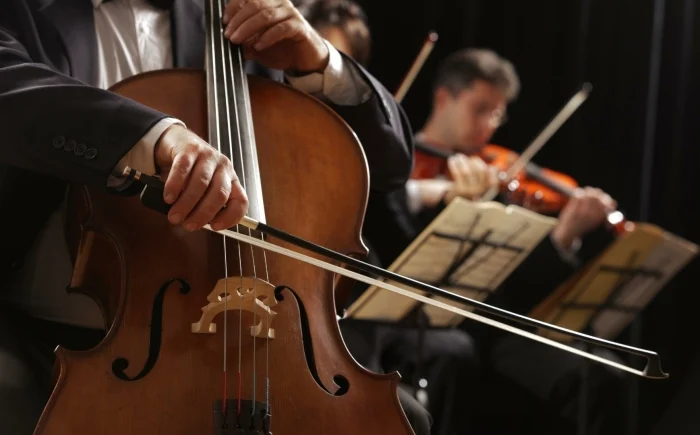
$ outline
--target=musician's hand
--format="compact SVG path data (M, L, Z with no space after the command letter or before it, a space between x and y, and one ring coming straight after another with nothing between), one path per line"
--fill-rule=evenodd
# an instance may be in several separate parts
M178 124L168 128L155 145L155 163L160 169L160 177L165 180L164 189L164 201L172 206L169 213L170 222L177 225L183 223L186 230L194 231L209 223L215 231L231 227L238 224L247 211L248 200L229 159L209 145L195 134Z
M559 221L552 233L552 237L557 244L564 249L570 248L574 240L581 237L595 229L604 223L609 212L616 209L617 203L607 194L599 189L590 187L577 190L575 194L560 213L559 217Z
M230 0L225 9L223 20L226 26L224 35L235 44L242 44L246 58L257 61L269 68L299 72L323 72L328 64L330 54L324 41L289 0Z
M470 199L475 199L479 198L491 188L498 185L497 169L486 164L483 160L478 157L468 157L462 154L455 154L448 159L448 168L451 176L454 181L451 187L446 193L445 198L446 202L450 202L454 198L458 196Z

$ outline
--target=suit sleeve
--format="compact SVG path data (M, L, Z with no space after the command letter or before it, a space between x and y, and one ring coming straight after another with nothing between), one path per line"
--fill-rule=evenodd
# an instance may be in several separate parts
M49 66L37 62L38 54L30 52L22 42L15 24L21 22L32 23L30 13L24 2L0 1L0 122L3 134L3 143L0 147L0 163L57 177L69 181L105 187L112 171L119 161L150 128L166 115L105 90L90 86L52 70Z
M329 104L348 124L356 133L366 155L370 173L371 191L390 192L401 188L409 178L413 162L413 136L409 121L404 111L385 87L355 61L344 55L344 62L351 62L362 74L366 81L372 88L372 95L366 102L352 106L345 106L334 104Z
M408 211L405 199L405 188L390 192L380 192L376 191L370 192L363 230L364 235L372 247L381 265L386 268L390 266L412 242L420 234L420 229Z

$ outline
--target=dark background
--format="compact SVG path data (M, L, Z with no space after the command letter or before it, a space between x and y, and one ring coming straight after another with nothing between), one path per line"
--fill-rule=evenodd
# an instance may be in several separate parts
M700 192L698 90L700 83L700 32L693 29L700 21L700 6L691 0L359 0L369 17L374 43L370 69L391 91L397 89L431 29L437 30L440 39L403 103L416 131L422 126L430 109L430 84L438 61L461 47L489 47L513 62L521 78L522 91L518 100L509 107L509 122L493 137L493 142L521 152L586 80L594 86L590 98L538 153L534 162L572 175L580 184L600 187L612 195L629 219L654 223L693 242L700 243L699 217L695 202ZM694 372L700 367L696 322L700 319L695 293L700 281L699 262L695 261L665 288L641 316L636 340L630 330L617 340L659 352L670 378L664 381L630 378L633 395L630 434L673 434L700 433L700 375Z

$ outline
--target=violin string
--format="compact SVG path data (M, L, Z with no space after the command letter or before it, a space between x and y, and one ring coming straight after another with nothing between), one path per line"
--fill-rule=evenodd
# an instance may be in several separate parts
M269 348L271 344L269 337L266 337L264 342L265 350L265 401L266 409L269 409L270 401L269 359ZM269 283L269 272L266 251L259 248L262 252L265 276L265 281ZM245 107L247 119L252 119L252 111L249 105L250 99L248 98L244 98ZM255 143L255 140L252 129L248 129L248 143L252 145ZM270 314L264 316L265 318L265 332L269 331L270 321ZM245 72L243 68L243 59L241 58L239 62L239 65L241 77L245 77ZM257 164L251 169L254 171L256 179L260 179L259 168ZM265 302L271 306L272 301L269 300ZM260 239L264 240L263 235L260 233ZM249 228L248 229L249 235L253 236ZM243 92L247 92L247 88L243 88ZM256 150L250 150L252 154ZM251 244L251 250L255 249ZM256 279L257 284L257 275L255 275ZM253 366L257 368L257 365Z

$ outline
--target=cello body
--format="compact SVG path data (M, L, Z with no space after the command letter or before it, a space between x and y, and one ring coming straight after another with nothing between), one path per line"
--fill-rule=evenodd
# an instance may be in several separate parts
M142 205L137 196L118 196L83 186L73 186L69 195L71 215L68 231L75 266L70 290L89 294L101 307L109 329L103 341L90 351L78 352L57 348L60 375L34 435L71 435L97 433L107 435L276 434L280 435L337 434L413 434L397 397L399 374L381 375L368 372L352 359L341 338L334 307L334 275L299 261L238 243L208 231L189 232L170 224L165 216ZM360 235L370 181L365 156L351 129L330 109L313 98L291 88L259 77L249 77L249 90L267 223L339 252L357 255L366 253ZM167 70L138 75L114 86L113 91L178 118L201 137L207 137L207 88L203 70Z

